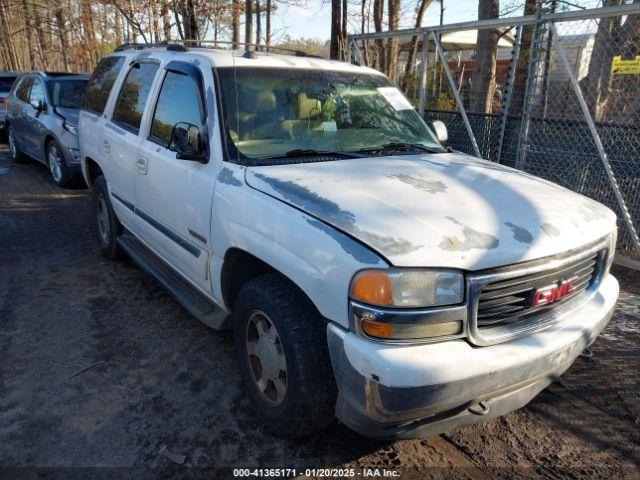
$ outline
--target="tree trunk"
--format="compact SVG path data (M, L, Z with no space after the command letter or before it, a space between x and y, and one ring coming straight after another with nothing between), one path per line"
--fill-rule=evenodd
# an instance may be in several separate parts
M62 6L56 9L55 14L56 23L58 32L58 36L60 43L62 58L65 71L69 71L68 44L68 36L66 22L64 16L64 11Z
M342 5L342 17L341 24L340 47L339 59L344 60L347 58L347 51L346 38L348 26L347 22L348 12L348 0L343 0Z
M338 59L340 54L340 39L342 35L341 28L341 0L331 0L331 28L330 51L330 59Z
M163 39L165 41L170 41L172 37L171 34L171 24L169 12L168 0L161 0L160 11L160 16L162 17Z
M480 113L491 113L493 97L495 89L495 79L497 55L497 49L499 37L499 33L497 29L482 29L478 31L476 54L470 96L470 111ZM497 18L499 14L499 0L480 0L479 5L479 20Z
M270 51L271 39L271 12L272 4L271 0L266 0L266 24L265 41L266 51Z
M398 39L392 36L388 41L387 66L387 75L392 82L396 82L397 77L398 41ZM389 30L392 31L397 30L399 26L400 8L401 0L388 0L388 16Z
M161 42L160 35L159 19L158 15L157 0L149 0L150 4L150 10L152 33L152 37L154 42Z
M39 7L34 3L31 4L38 46L38 51L42 65L44 70L48 70L50 68L48 60L49 50L47 42L47 38L43 22L39 12Z
M522 31L520 45L520 52L517 61L510 106L510 110L509 114L516 115L521 115L524 104L524 98L528 73L529 64L531 53L533 31L534 25L524 25ZM536 0L526 0L524 10L524 15L532 15L536 14L537 6Z
M374 27L376 32L381 32L383 27L384 5L384 0L374 0ZM384 40L380 39L375 40L377 53L375 59L375 67L381 71L385 71L386 67L386 58L384 46Z
M7 12L8 6L5 0L0 0L0 25L2 28L0 33L0 37L2 40L2 44L5 48L8 61L8 66L10 70L16 71L20 69L16 52L12 37L10 32Z
M406 93L408 86L408 80L415 70L415 63L416 63L419 38L418 36L413 36L405 69L405 73L403 81L403 89ZM421 27L424 14L431 2L431 0L421 0L416 14L415 28Z
M238 49L240 41L240 15L241 7L240 0L233 0L231 7L232 25L232 35L233 49Z
M256 42L257 49L259 49L261 42L261 34L262 36L261 27L261 9L260 0L255 0L256 12Z
M246 42L245 49L250 50L250 44L252 43L253 33L253 29L252 20L253 14L252 10L253 5L252 0L246 0L245 3L245 44Z

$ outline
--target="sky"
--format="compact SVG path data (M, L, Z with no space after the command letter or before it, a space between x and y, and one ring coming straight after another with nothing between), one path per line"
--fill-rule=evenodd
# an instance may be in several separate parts
M330 36L330 16L331 4L330 0L306 0L304 6L278 4L278 9L272 21L272 36L276 40L287 34L294 38L311 38L323 40L328 40ZM444 0L444 23L446 24L477 20L478 16L478 0ZM439 2L433 1L427 11L423 22L423 26L439 24L440 6ZM403 10L401 21L401 28L408 28L413 27L415 2L411 1ZM578 3L588 8L600 7L602 0L572 0L571 3ZM357 23L361 20L354 18L354 24L350 26L349 32L359 33L360 27ZM504 0L500 2L505 6L524 2ZM513 12L513 15L522 15L522 10Z

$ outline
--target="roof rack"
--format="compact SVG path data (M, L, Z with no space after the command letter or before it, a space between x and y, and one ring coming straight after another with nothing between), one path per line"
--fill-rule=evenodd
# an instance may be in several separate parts
M209 40L184 39L183 40L175 40L152 43L125 43L115 48L114 52L129 50L140 50L148 48L165 48L169 51L176 51L185 52L189 50L189 47L202 48L215 48L219 45L235 45L244 46L245 50L249 51L251 46L260 52L266 52L266 46L253 43ZM317 55L309 54L304 51L275 46L270 46L269 50L283 51L298 57L305 57L322 59L323 57Z

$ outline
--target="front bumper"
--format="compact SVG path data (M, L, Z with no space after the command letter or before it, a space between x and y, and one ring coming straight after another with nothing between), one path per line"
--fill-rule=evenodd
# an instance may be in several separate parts
M606 326L612 314L619 291L618 281L609 274L587 302L558 319L557 323L541 331L493 346L477 347L462 339L433 344L399 346L369 341L330 323L327 332L332 362L339 390L336 414L341 421L354 430L366 436L385 438L414 438L440 434L459 426L491 419L523 406L563 373Z

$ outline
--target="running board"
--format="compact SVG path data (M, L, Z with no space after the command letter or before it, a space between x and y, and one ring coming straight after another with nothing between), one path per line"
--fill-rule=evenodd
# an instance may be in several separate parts
M228 328L228 313L194 287L132 234L126 232L117 239L118 243L122 248L141 268L154 277L192 314L209 327L216 329Z

